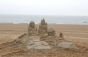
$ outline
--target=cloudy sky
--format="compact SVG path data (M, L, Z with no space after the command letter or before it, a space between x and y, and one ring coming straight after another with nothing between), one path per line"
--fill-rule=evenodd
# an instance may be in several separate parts
M0 14L20 14L35 15L67 15L70 16L68 15L75 16L88 16L88 0L0 0Z

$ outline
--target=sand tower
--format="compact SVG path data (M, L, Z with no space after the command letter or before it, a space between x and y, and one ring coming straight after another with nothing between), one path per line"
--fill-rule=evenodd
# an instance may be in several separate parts
M39 26L38 32L39 34L43 34L47 33L47 24L44 19L42 20L41 21L41 22Z
M28 35L30 36L31 35L35 35L37 32L37 28L35 27L35 23L32 21L31 21L28 27Z

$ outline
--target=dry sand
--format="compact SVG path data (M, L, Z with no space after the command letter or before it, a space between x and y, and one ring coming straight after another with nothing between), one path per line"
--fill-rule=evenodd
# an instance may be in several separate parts
M84 46L88 48L88 25L72 25L66 24L68 25L62 24L64 25L60 24L49 24L49 28L54 28L55 29L58 36L59 36L59 32L62 32L64 34L64 38L69 41L71 41L77 44L77 45ZM9 42L14 40L18 38L18 36L19 36L23 33L27 32L27 24L0 24L0 44L3 43Z

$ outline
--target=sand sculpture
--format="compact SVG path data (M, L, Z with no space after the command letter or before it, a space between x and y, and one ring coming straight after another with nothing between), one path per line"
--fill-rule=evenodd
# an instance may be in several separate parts
M66 45L62 43L64 42L67 43L65 42L69 43L70 42L65 41L63 35L62 31L61 33L60 31L59 37L57 37L56 32L53 28L48 28L48 26L44 19L44 17L41 21L40 25L39 23L39 28L37 29L34 22L32 22L34 21L30 22L28 29L28 34L30 39L30 36L32 39L32 37L36 39L37 38L38 38L40 43L40 41L44 41L50 46L48 47L52 46L50 47L57 47L55 46L60 45L58 47L60 46L61 48L61 45ZM73 47L74 48L77 46ZM34 36L35 34L35 38ZM37 37L36 38L36 36L37 36ZM34 41L35 41L35 40L34 39ZM61 44L59 44L59 43L60 43ZM68 43L68 45L69 45L69 44ZM71 46L71 45L70 44L70 46ZM63 48L64 48L64 47L63 46ZM70 47L69 46L69 48L70 48ZM42 48L41 47L41 49L42 49Z
M40 24L39 25L38 31L37 29L34 22L32 22L34 21L30 22L28 29L28 36L30 37L27 37L32 39L32 37L37 36L39 37L37 38L41 40L39 41L44 41L48 43L50 45L55 45L55 44L58 40L57 38L56 40L55 31L55 30L51 28L49 30L47 24L44 19L42 19ZM28 40L29 40L29 39L28 38Z

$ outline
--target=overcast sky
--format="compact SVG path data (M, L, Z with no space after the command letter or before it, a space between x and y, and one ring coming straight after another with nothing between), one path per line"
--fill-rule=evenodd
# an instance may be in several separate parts
M68 15L75 16L88 16L88 0L0 0L0 14L21 14L36 15L67 15L70 16Z

